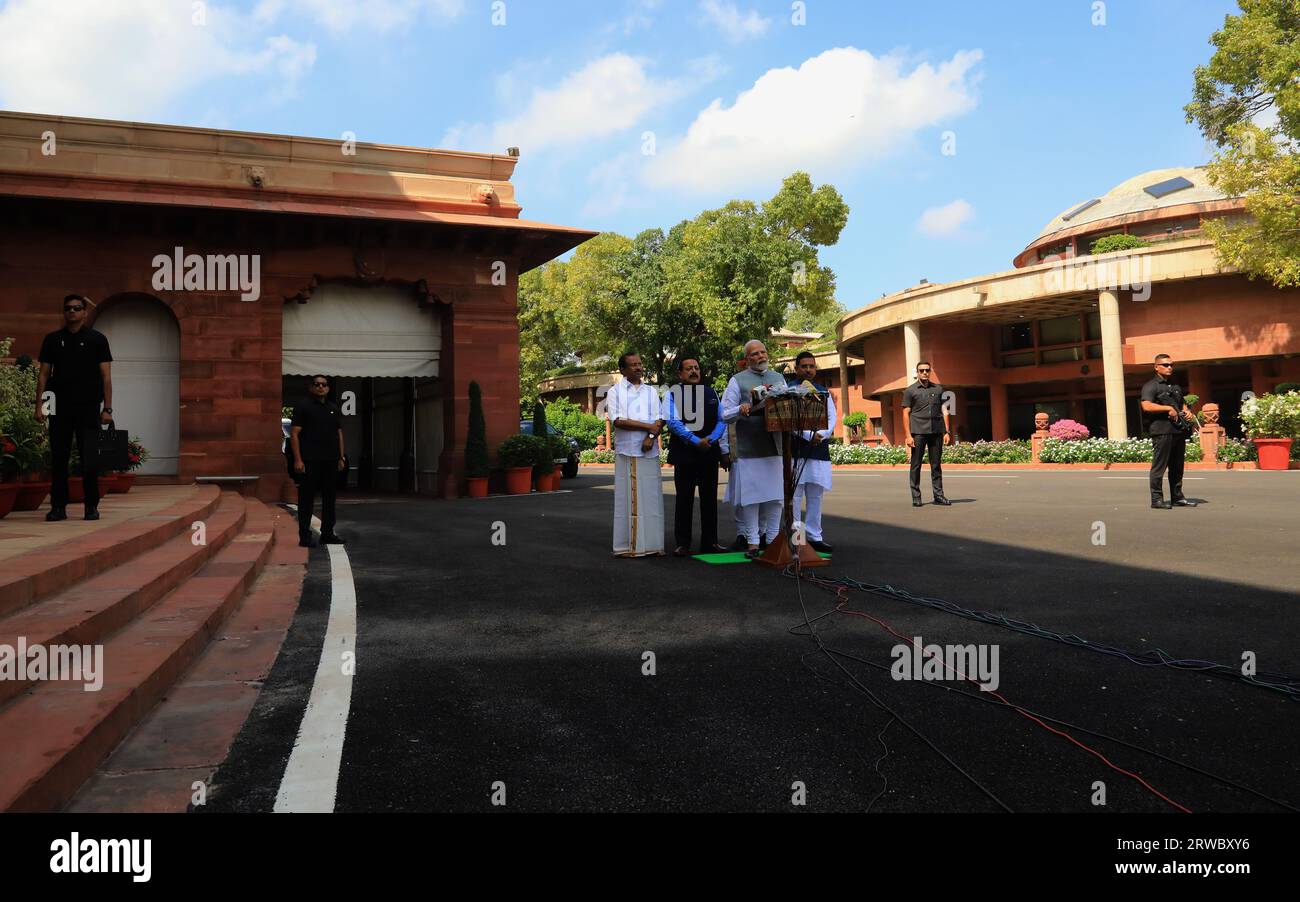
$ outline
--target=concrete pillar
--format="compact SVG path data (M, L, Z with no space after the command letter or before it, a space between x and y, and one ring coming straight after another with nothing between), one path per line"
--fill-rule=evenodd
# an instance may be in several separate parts
M886 442L892 445L899 443L894 439L897 434L894 426L893 394L883 394L880 401L881 409L881 424Z
M916 367L921 358L920 344L921 340L921 324L918 320L904 323L903 328L904 332L905 358L907 370L906 377L909 383L914 380Z
M849 396L849 370L847 352L844 348L840 348L838 356L839 376L839 386L840 402L838 406L838 419L837 430L845 445L849 443L849 432L848 427L844 425L844 418L850 413Z
M1122 336L1120 326L1118 294L1113 290L1101 290L1098 302L1102 337L1103 361L1103 379L1106 405L1108 438L1115 440L1127 438L1127 419L1125 405L1122 348Z
M998 383L989 385L991 430L993 441L1003 441L1009 439L1009 416L1007 388L1005 384Z
M1212 401L1211 394L1211 385L1208 365L1188 367L1187 376L1188 383L1184 394L1196 394L1202 404Z

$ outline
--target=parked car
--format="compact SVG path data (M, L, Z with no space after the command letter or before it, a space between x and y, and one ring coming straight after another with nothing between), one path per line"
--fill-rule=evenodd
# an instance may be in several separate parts
M577 475L579 462L579 443L574 439L563 436L553 425L547 422L547 432L553 436L558 436L564 439L569 449L568 458L555 458L554 463L563 467L562 474L564 478L572 478ZM521 434L533 435L533 421L529 419L521 419L520 430Z

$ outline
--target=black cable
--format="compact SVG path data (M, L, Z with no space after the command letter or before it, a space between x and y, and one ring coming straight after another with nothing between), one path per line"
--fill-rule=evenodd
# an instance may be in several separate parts
M871 700L874 705L891 716L929 747L954 769L1007 813L1014 811L978 780L966 771L918 730L880 699L868 688L825 647L820 638L812 628L802 593L802 581L799 562L797 556L792 564L796 581L798 598L804 617L805 625L817 646L845 675L854 686Z
M1248 793L1268 802L1300 814L1300 809L1236 781L1173 758L1155 750L1138 745L1117 737L1068 722L1013 703L1005 703L941 682L930 680L920 680L925 684L951 692L955 692L962 697L1010 710L1015 710L1069 729L1094 736L1149 755L1220 783L1226 786ZM887 672L891 671L890 667L832 648L827 648L826 652Z
M1157 666L1209 675L1279 692L1292 700L1300 700L1300 678L1281 673L1259 672L1248 677L1235 667L1210 661L1176 658L1159 648L1147 651L1135 652L1090 641L1077 635L1053 632L1033 624L1014 620L991 612L974 610L940 599L918 596L888 585L879 586L865 583L849 577L828 577L812 576L814 581L843 587L939 611L1027 635L1048 639L1070 646L1125 659L1139 666L1150 667Z
M1026 707L985 697L942 682L923 680L926 684L984 703L996 705L1001 708L1010 708L1054 724L1099 738L1154 757L1291 811L1300 813L1300 809L1232 779L1171 757L1153 749L1135 744L1123 739L1047 715ZM890 667L826 646L818 640L819 644L828 655L842 657L887 672L892 672ZM805 615L805 627L814 634L811 624L838 612L838 607L810 619ZM794 635L808 635L797 631L800 625L796 624L787 631ZM828 583L833 581L820 579Z

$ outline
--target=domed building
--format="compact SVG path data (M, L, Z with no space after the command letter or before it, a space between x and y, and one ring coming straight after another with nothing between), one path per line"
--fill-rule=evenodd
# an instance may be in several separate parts
M838 351L845 372L851 357L865 361L851 391L881 402L881 430L892 443L903 442L900 401L920 359L932 361L937 381L954 392L957 436L963 440L1021 438L1031 435L1036 411L1085 423L1092 434L1116 438L1141 435L1138 395L1157 354L1170 354L1176 362L1176 380L1203 402L1217 402L1228 434L1241 434L1237 414L1244 392L1265 393L1281 382L1300 381L1300 292L1221 268L1202 226L1209 218L1245 215L1242 199L1225 196L1210 185L1203 167L1154 170L1127 180L1100 197L1084 198L1055 216L1013 260L1013 269L942 284L920 283L848 314L838 324ZM1140 238L1146 246L1093 254L1093 243L1112 234Z

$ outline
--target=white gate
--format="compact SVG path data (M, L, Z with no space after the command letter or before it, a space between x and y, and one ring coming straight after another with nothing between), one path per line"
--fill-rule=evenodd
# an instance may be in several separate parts
M171 311L160 300L144 297L132 297L115 301L95 320L93 327L108 338L113 359L111 368L115 424L138 437L151 456L136 473L146 475L175 475L178 471L179 441L179 327Z

